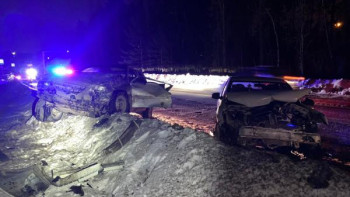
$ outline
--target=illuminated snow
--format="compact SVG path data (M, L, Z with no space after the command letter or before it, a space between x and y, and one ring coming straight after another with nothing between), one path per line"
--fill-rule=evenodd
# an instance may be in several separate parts
M224 83L228 80L228 76L211 75L200 75L182 74L178 75L174 74L146 74L145 73L146 77L166 82L174 85L173 89L187 90L192 91L219 90L223 87ZM343 79L315 79L317 80L305 79L307 80L300 81L286 80L292 87L296 89L311 88L316 89L320 89L319 91L313 93L321 94L340 95L342 96L350 94L350 89L349 85L343 85L346 84L350 84L349 80ZM328 84L335 89L333 92L330 92L325 89Z
M142 123L132 139L119 151L106 155L102 153L104 148L113 143L135 117L134 116L113 114L103 126L96 126L98 122L107 117L93 118L79 116L65 115L62 120L55 123L45 123L39 122L33 118L10 127L1 134L7 141L0 148L10 156L10 161L0 163L1 173L5 174L10 171L16 171L46 161L55 174L60 172L62 173L94 162L109 163L120 161L124 162L123 168L119 170L104 172L83 182L77 182L61 187L50 186L45 192L45 196L73 196L73 193L67 193L71 185L82 185L86 196L302 196L306 194L310 196L348 196L350 186L350 179L347 173L335 167L330 167L334 173L330 181L329 187L324 189L313 189L307 184L307 179L311 172L320 165L320 161L306 160L299 162L295 162L283 155L235 147L229 147L215 140L207 134L187 128L175 127L156 119L142 120ZM24 112L17 114L25 115L31 108L31 102L24 110L24 106L17 103L8 103ZM13 102L20 102L20 99L14 99ZM36 196L44 196L43 192Z
M174 85L174 88L178 88L192 90L216 89L220 87L227 81L228 77L229 76L208 75L192 75L188 73L188 74L177 75L173 74L145 74L146 76L147 77L161 81L163 81L171 84Z

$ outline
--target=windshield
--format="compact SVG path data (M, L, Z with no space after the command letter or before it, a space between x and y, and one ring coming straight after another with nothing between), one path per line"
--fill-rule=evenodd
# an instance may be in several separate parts
M292 90L292 89L287 83L275 82L241 82L233 81L229 84L228 88L228 92L241 92L256 91L275 90Z

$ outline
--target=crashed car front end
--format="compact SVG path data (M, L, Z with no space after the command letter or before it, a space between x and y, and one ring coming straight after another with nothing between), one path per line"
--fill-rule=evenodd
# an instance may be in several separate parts
M291 146L297 148L302 144L319 145L321 142L321 138L317 131L319 123L328 124L327 118L321 113L317 111L313 108L313 102L310 100L302 100L309 92L309 90L291 90L285 89L283 90L249 91L233 92L229 92L223 95L220 99L220 104L217 111L217 124L214 132L214 136L221 140L231 144L250 145L263 145L269 147Z
M92 117L98 117L102 115L116 113L114 112L123 113L135 112L140 114L145 118L152 118L152 107L159 107L166 108L171 107L172 101L170 91L172 85L153 80L146 80L143 75L130 74L128 75L124 72L118 73L102 73L98 74L94 73L82 73L78 75L69 77L52 77L45 79L39 81L35 90L37 99L36 103L34 103L35 108L34 113L38 120L47 121L52 119L54 121L58 120L62 113L67 113ZM51 113L57 111L57 118L52 118Z
M56 81L44 80L38 82L36 97L40 99L44 100L51 104L55 108L64 113L68 113L87 116L94 117L98 116L102 114L107 113L107 109L105 107L108 103L112 93L106 87L101 84L94 84L74 83L67 81Z

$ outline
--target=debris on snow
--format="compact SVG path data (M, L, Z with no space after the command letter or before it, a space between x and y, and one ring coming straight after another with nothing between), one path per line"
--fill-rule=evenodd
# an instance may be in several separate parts
M27 170L36 164L51 178L58 176L64 178L97 163L104 169L95 176L91 176L86 179L58 187L51 184L47 189L36 194L38 196L75 196L83 194L85 196L250 196L270 196L274 195L299 196L307 194L311 196L348 196L350 186L350 177L346 172L335 173L330 176L321 174L320 162L312 160L292 161L284 155L280 155L277 163L269 154L259 151L227 146L215 140L207 134L187 128L175 127L156 119L147 119L141 120L133 116L127 115L114 114L103 121L106 117L94 118L65 115L60 121L53 123L43 123L33 119L25 121L10 129L3 129L1 135L7 140L0 142L2 147L14 147L7 149L0 149L9 157L8 161L0 162L0 187L9 192L25 186L23 177L28 178L30 174ZM132 138L120 148L105 154L104 150L116 141L133 123L137 123ZM324 177L328 184L327 188L315 189L310 184L318 177ZM33 185L35 179L27 179L28 185ZM333 167L328 167L334 172ZM27 186L28 192L32 192Z
M73 192L75 194L79 194L80 196L84 196L84 192L82 188L84 186L80 185L81 186L71 186L69 191L66 192Z

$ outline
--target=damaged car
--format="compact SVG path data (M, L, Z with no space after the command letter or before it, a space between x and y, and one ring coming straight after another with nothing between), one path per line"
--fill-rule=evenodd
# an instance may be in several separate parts
M63 113L67 113L92 117L98 117L107 114L137 112L145 118L152 118L152 108L157 107L167 108L171 107L172 99L169 91L172 87L172 85L146 78L143 73L130 68L114 68L104 71L90 68L78 73L68 69L60 68L60 70L53 70L61 76L54 75L50 75L38 81L37 86L34 90L36 99L33 105L33 114L37 120L45 122L53 122L61 119ZM64 75L66 72L67 76Z
M214 136L225 143L243 145L243 146L250 145L254 146L259 145L266 147L273 148L284 146L289 146L295 148L299 148L301 144L320 145L321 141L320 135L317 132L319 123L328 124L327 118L320 112L317 111L313 108L314 102L304 97L309 94L310 90L306 89L300 90L293 90L288 83L281 79L277 78L251 77L236 77L232 76L227 81L221 93L213 93L211 98L218 99L216 115L217 121Z

